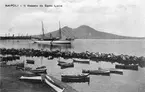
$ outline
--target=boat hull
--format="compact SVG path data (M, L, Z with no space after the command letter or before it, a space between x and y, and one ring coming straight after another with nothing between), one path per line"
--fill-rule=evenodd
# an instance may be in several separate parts
M61 69L72 67L74 67L74 63L62 63L58 64L61 66Z
M115 69L107 69L111 72L110 73L123 75L123 71Z
M35 61L33 60L26 60L26 63L29 64L34 64Z
M73 59L73 62L79 63L90 64L90 60L86 59L87 60L83 59Z
M45 83L47 84L51 87L57 92L63 92L64 90L64 88L63 88L58 85L47 75L46 75L44 79Z
M58 85L47 75L42 75L40 76L36 76L28 77L22 76L21 75L20 80L27 80L32 82L33 81L43 81L51 87L57 92L63 92L65 88L62 87Z
M18 79L21 80L31 82L42 82L42 77L40 76L30 76L32 77L28 76L30 77L24 76L22 76Z
M37 69L33 70L30 70L30 72L37 74L42 73L46 74L47 73L47 69Z
M34 41L34 43L43 44L51 45L64 44L71 44L71 41L64 40L60 40L50 41L45 41L41 40L43 41Z
M47 67L45 66L41 66L36 68L37 70L40 69L45 69Z
M71 41L63 40L55 40L57 41L52 41L52 45L59 44L71 44Z
M97 70L82 70L82 73L88 73L94 75L105 75L109 76L110 75L110 71Z
M64 82L72 82L70 83L77 82L90 82L90 77L85 77L83 78L61 78L61 81Z
M34 41L34 43L42 44L46 44L51 45L52 43L52 41Z
M89 74L83 74L81 75L61 75L61 78L72 79L79 79L88 77Z

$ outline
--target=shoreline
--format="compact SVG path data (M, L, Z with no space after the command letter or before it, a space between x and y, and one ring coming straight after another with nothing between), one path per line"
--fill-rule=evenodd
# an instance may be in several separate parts
M25 75L25 73L19 70L16 70L15 66L3 65L5 66L0 66L0 92L43 92L41 91L46 92L56 92L53 89L46 84L42 82L36 82L38 83L34 82L36 83L32 82L20 81L19 78L20 76ZM71 87L57 79L52 76L50 76L56 83L62 87L66 88L65 89L64 92L79 92L77 91Z

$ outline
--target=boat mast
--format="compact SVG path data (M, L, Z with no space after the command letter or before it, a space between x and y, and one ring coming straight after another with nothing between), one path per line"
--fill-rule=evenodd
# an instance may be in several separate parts
M44 32L44 28L43 21L41 21L42 25L42 28L43 38L43 40L45 35Z
M60 20L59 23L59 39L63 38L61 36L61 29Z

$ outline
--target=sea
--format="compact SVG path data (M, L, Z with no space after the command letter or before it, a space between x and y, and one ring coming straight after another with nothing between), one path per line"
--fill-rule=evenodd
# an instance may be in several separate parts
M112 53L116 55L119 55L124 54L122 55L137 56L137 57L144 56L145 58L145 40L143 39L77 39L72 42L72 45L59 45L55 46L45 45L34 43L30 40L0 40L0 48L18 48L16 49L23 48L29 48L52 51L58 50L63 51L85 52L87 51L91 52L108 53ZM68 85L75 89L79 92L145 92L145 66L143 67L139 67L138 71L131 70L127 70L119 69L123 71L123 75L117 74L112 74L109 76L94 75L90 75L89 81L73 82L66 82ZM97 62L99 61L91 61L90 64L87 64L75 63L74 66L75 67L62 69L57 65L57 61L60 60L70 62L73 60L71 59L55 58L51 60L46 59L48 58L42 57L28 57L22 56L19 60L11 62L6 63L9 64L17 62L22 62L27 60L25 59L31 59L35 60L35 64L34 65L30 64L28 64L25 66L34 68L45 65L47 69L47 73L53 76L61 81L61 74L78 74L82 73L82 69L97 69L100 67L106 69L111 68L115 68L115 63L114 63L103 61Z

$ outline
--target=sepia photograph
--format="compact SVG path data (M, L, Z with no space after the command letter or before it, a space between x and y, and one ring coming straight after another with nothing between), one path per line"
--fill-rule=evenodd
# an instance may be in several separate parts
M145 92L145 0L0 0L0 92Z

